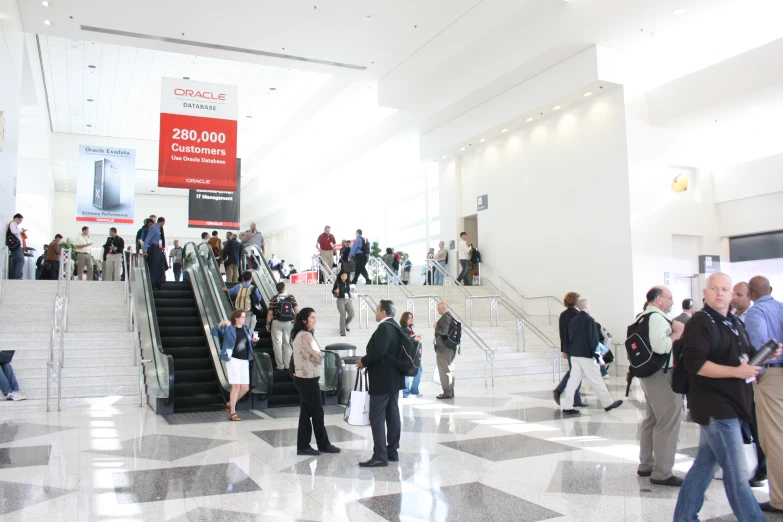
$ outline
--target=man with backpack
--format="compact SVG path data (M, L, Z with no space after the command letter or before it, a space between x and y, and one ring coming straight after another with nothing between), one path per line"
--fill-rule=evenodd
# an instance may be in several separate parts
M361 229L356 229L356 237L351 248L348 258L349 261L354 261L355 265L354 277L352 283L352 284L356 285L360 274L365 278L365 284L372 284L366 269L366 265L368 261L370 253L370 246L367 240L363 238Z
M242 282L234 286L230 289L223 287L223 291L227 292L229 296L234 298L234 310L242 310L246 312L246 320L251 333L254 334L257 321L257 314L261 313L263 306L263 298L259 290L252 283L252 274L249 270L242 273Z
M434 339L436 356L436 362L440 378L443 393L435 397L439 399L450 399L454 397L455 374L454 364L461 335L461 325L451 314L446 303L442 301L437 304L438 313L442 316L434 323L435 333Z
M293 320L299 312L299 308L293 295L287 293L285 283L279 281L276 286L278 294L272 298L269 304L266 323L266 330L271 333L275 358L275 365L277 370L287 370L292 352L290 341Z
M600 356L596 353L599 342L599 337L595 321L590 314L590 306L587 299L582 298L577 301L578 314L570 322L568 326L568 337L567 352L570 357L571 364L570 375L565 391L561 396L560 402L564 416L573 416L580 415L579 411L574 408L574 394L581 383L583 377L587 379L605 410L607 412L620 406L623 401L614 401L601 377L598 360Z
M408 342L407 338L394 320L396 308L391 300L381 300L375 311L378 327L369 341L366 350L366 355L357 361L356 366L358 370L366 367L369 377L369 395L370 399L369 416L374 445L372 457L367 461L358 463L362 467L386 467L389 461L399 461L398 451L401 432L401 422L398 402L400 393L405 387L404 378L396 362L401 355L401 335Z
M649 290L646 296L648 303L646 308L628 329L631 346L636 346L636 350L630 349L635 354L646 349L641 345L649 347L653 355L647 362L648 368L631 367L632 373L638 373L646 404L646 415L641 425L640 444L640 463L636 473L642 477L649 477L652 484L678 487L682 485L683 480L672 473L681 423L683 400L682 395L673 393L671 386L673 364L671 358L673 343L681 338L684 328L684 323L677 320L670 322L666 315L672 311L673 299L671 291L663 286L655 286Z

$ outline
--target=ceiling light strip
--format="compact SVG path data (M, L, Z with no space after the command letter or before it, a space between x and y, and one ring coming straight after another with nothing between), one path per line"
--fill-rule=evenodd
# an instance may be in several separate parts
M158 41L162 42L234 52L275 58L343 68L363 71L368 68L364 66L344 63L303 57L279 53L248 49L222 45L165 37L116 30L82 25L81 30L91 32L142 39Z
M38 53L39 62L41 69L42 81L44 89L45 98L46 102L48 119L49 119L50 132L54 132L52 121L51 107L49 101L49 97L46 79L45 76L45 70L42 56L40 38L38 34L35 35L36 41L36 45Z

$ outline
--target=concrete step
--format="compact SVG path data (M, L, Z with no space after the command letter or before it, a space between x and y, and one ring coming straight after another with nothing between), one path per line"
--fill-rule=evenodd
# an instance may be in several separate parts
M99 371L94 367L71 367L67 365L61 369L64 378L86 379L94 377L97 373L101 377L111 377L115 376L119 378L130 377L138 378L138 367L134 366L102 367ZM15 368L15 372L18 377L26 379L45 379L47 372L46 365L33 368Z
M139 404L138 390L136 395L102 397L64 398L61 402L61 406L63 410L67 410L84 407L104 409L113 406ZM46 399L30 399L23 401L9 401L0 399L0 413L20 411L46 411ZM57 412L57 402L55 398L50 401L50 407L52 412ZM146 404L147 399L145 394L142 398L143 404Z
M138 396L139 390L137 382L126 385L117 385L95 386L90 383L72 387L66 387L63 381L62 392L63 398L73 398L119 396ZM45 380L34 382L43 382L40 387L30 387L27 382L23 383L20 382L20 391L30 399L46 399L46 384ZM56 386L50 390L51 395L56 397Z
M88 357L74 357L66 354L64 358L64 366L75 368L102 368L108 366L130 366L135 368L134 363L134 357L131 351L126 355L116 356L106 356L95 354ZM20 372L16 371L30 368L34 369L43 367L45 370L45 363L40 359L22 359L16 360L16 356L13 363L14 369L18 374Z
M100 357L118 357L133 354L133 346L120 347L116 347L113 343L109 346L105 346L106 342L103 346L86 348L80 345L77 348L71 347L64 349L65 358L73 358ZM14 355L13 362L15 365L19 360L36 359L48 359L49 354L49 350L48 346L29 349L17 349Z

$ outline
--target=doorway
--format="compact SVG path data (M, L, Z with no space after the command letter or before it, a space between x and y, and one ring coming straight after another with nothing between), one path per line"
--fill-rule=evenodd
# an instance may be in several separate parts
M479 249L479 242L478 231L477 216L475 213L474 215L468 216L464 218L463 229L467 234L468 238L468 243L473 245L474 249ZM468 280L469 285L478 285L479 283L478 279L479 269L478 265L474 266L469 263Z
M693 296L699 296L699 279L698 274L673 274L671 282L671 290L673 298L672 314L675 316L682 312L681 304L684 299L690 298L694 300L694 311L701 310L701 300Z

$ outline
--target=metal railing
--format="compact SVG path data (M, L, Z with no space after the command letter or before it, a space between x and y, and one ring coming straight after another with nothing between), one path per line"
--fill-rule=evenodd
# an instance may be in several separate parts
M415 301L418 299L426 299L428 303L428 314L429 322L432 323L434 314L437 310L437 304L440 298L439 294L432 294L414 295L410 290L408 286L403 284L397 275L379 258L370 258L367 265L373 267L376 274L380 273L386 275L387 295L387 299L394 301L396 290L399 289L406 301L406 310L415 314Z
M328 304L334 300L334 297L331 291L334 284L337 280L337 274L332 267L328 267L323 258L319 255L313 255L312 258L313 266L316 266L322 275L324 282L325 295L324 298L324 303Z
M547 306L547 316L548 324L552 325L552 317L558 317L559 311L553 315L552 312L553 305L565 309L565 305L557 297L549 295L539 296L525 296L504 279L497 272L484 262L479 262L479 285L484 285L485 282L497 289L497 293L507 300L515 304L527 315L531 316L540 314L534 314L525 309L525 303L529 301L542 300L546 300ZM492 280L494 275L494 283Z
M467 335L473 342L473 343L485 353L485 388L487 385L488 373L488 369L491 369L491 384L494 388L494 377L495 353L497 349L486 344L482 338L469 326L465 324L458 314L451 309L448 310L454 318L462 323L462 333Z
M473 325L473 299L488 299L489 306L490 324L492 327L492 319L494 314L495 322L495 326L499 326L499 312L498 301L499 295L485 295L477 296L467 292L463 286L459 284L455 280L442 265L433 259L427 259L427 268L434 274L440 274L444 282L444 297L447 302L452 303L454 298L454 293L455 289L461 294L465 301L465 307L466 315L471 326Z
M50 404L53 384L57 386L57 411L61 411L62 393L62 370L64 362L64 337L67 327L67 320L70 284L73 265L69 251L62 249L60 255L60 268L54 300L54 312L52 328L49 340L49 351L47 365L47 377L46 410L50 412Z

